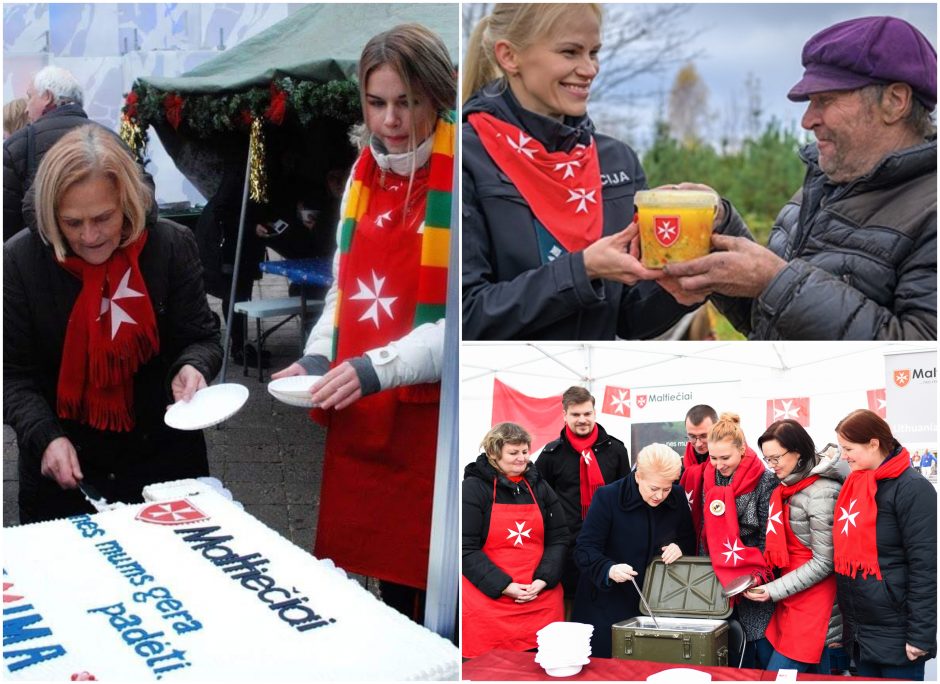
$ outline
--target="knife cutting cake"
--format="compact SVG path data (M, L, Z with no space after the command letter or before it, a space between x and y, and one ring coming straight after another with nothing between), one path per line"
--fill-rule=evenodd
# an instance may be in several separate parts
M454 644L402 616L326 562L317 560L206 486L191 480L153 486L145 490L146 503L122 506L106 512L4 529L3 617L5 678L54 681L90 676L100 681L181 681L456 680L459 654Z

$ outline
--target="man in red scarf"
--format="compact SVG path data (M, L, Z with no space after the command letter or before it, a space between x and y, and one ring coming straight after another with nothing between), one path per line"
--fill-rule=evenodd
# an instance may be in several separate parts
M693 499L696 491L700 491L700 484L704 467L709 458L707 437L712 427L718 420L718 415L714 408L709 405L700 404L692 407L687 413L685 419L685 425L688 440L682 462L682 473L680 479L680 484L683 488L693 513L693 522L697 532L701 530L701 506L696 506Z
M574 386L567 389L562 396L564 426L558 439L546 445L535 463L540 474L557 494L565 514L570 536L562 579L566 603L566 615L570 613L577 585L578 571L573 559L573 549L594 493L599 487L623 478L630 472L629 454L623 442L609 435L603 427L596 422L595 399L586 388Z

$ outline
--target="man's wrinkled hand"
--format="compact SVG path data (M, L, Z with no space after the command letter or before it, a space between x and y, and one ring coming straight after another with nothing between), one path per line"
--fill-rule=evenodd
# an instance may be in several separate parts
M712 234L712 247L716 250L706 256L684 262L667 264L664 270L667 276L674 277L683 293L706 296L712 292L730 296L755 298L761 295L773 278L785 268L787 263L768 249L744 238Z

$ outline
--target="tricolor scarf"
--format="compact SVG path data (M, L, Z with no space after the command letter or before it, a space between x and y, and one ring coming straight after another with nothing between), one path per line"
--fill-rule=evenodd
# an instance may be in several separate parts
M69 256L60 265L81 280L82 288L73 306L66 331L57 389L57 413L59 417L78 421L99 430L128 431L133 430L133 377L139 367L159 352L158 332L153 308L138 263L140 253L149 234L145 231L132 244L116 250L104 264L93 265L78 257Z
M735 472L729 485L723 486L715 484L717 471L710 461L706 464L703 475L704 532L705 540L715 573L723 585L727 586L730 582L743 575L751 574L763 579L769 578L771 573L759 548L744 545L741 540L735 498L754 490L766 470L758 460L755 453L746 453Z
M413 318L413 327L444 317L446 303L455 140L455 113L451 112L436 122L429 165L429 175L416 306ZM368 146L356 161L353 179L341 210L342 223L340 231L337 304L335 312L333 338L333 356L335 360L338 345L340 312L346 287L348 253L352 245L357 223L368 210L371 187L379 181L380 170Z
M593 449L593 444L597 441L598 427L596 423L591 433L584 437L577 436L566 424L565 431L568 441L580 456L580 499L582 520L585 519L593 496L597 489L605 484L604 479L596 459Z
M536 218L563 247L570 252L582 250L602 236L603 224L602 188L596 142L592 139L589 146L576 145L572 152L548 152L540 142L515 126L483 112L476 112L468 116L469 122L479 136L484 148L500 170L506 174L523 197Z
M790 509L788 502L792 496L808 487L819 479L819 475L811 475L792 485L780 485L772 492L769 505L767 530L765 546L765 558L771 567L788 568L790 561L786 538L787 531L790 530Z
M846 478L836 503L833 530L834 564L836 572L854 578L860 569L864 577L872 573L878 580L882 579L878 558L876 538L877 505L875 501L878 480L897 478L911 466L908 450L902 448L898 454L885 460L877 469L854 471Z

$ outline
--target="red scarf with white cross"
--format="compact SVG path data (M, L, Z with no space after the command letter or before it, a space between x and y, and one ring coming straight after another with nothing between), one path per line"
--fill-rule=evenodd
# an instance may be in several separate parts
M736 501L737 497L754 490L766 470L753 453L745 454L727 486L716 485L716 470L710 461L706 463L703 475L704 530L706 543L715 573L724 587L742 575L752 574L762 579L770 578L770 571L759 548L744 545L741 540Z
M602 190L596 142L592 139L589 146L578 145L569 153L561 151L548 152L540 142L515 126L483 112L476 112L468 116L469 122L479 136L484 148L500 170L507 175L523 197L536 218L559 243L570 252L582 250L601 237L603 225ZM631 217L625 217L625 225Z
M580 499L582 520L585 519L594 494L599 487L603 486L605 482L592 447L597 439L599 430L596 423L591 433L584 437L577 436L566 424L565 431L568 441L579 455L580 465Z
M100 430L129 431L133 429L133 377L138 368L159 352L158 332L153 308L138 263L140 253L149 235L145 230L138 239L125 247L117 249L105 263L94 266L78 256L68 256L60 265L81 280L82 288L72 308L65 336L57 388L57 416L75 420Z
M910 456L905 448L899 454L885 461L877 469L853 471L846 479L835 505L833 525L834 568L836 573L854 578L860 569L864 577L872 573L878 580L882 580L876 538L877 505L875 501L878 480L896 478L910 467Z

